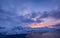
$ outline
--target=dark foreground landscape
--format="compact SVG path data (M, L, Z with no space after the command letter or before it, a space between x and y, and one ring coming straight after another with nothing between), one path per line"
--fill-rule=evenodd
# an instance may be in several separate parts
M0 34L0 38L60 38L60 29L55 30L57 31L49 32L39 32L27 34L21 34L9 35L4 35Z

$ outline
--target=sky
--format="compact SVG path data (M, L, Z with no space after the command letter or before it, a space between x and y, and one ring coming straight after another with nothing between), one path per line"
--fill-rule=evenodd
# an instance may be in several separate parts
M24 30L26 30L25 28L42 28L42 27L46 27L46 25L48 25L49 28L51 26L52 27L52 25L59 24L60 23L60 9L59 8L60 8L60 0L0 0L0 29L1 30L0 33L3 33L4 34L6 33L6 34L16 34L16 33L19 34L19 33L24 33ZM27 30L29 30L27 29ZM42 24L41 23L42 23ZM48 23L48 24L47 24ZM37 26L38 26L38 27Z
M59 7L59 0L25 0L26 1L22 0L23 3L21 3L21 5L19 4L20 6L18 8L19 11L18 11L19 13L23 11L24 14L27 14L29 12L30 13L31 11L36 11L37 12L39 11L39 12L43 12L43 11L50 11L54 9L57 9ZM20 9L20 10L19 9ZM20 10L21 10L21 11ZM20 11L20 12L19 11Z

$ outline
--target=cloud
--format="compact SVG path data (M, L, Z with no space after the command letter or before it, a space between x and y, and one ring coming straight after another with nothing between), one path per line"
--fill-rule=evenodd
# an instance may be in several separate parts
M49 16L49 15L47 11L44 11L40 18L45 18Z
M46 20L39 23L33 23L29 25L31 28L38 28L45 27L49 27L49 28L53 26L51 25L55 25L59 23L60 23L60 20L55 20L57 19L52 20L46 19L50 21L46 21Z
M60 10L51 10L53 11L49 13L50 16L56 19L60 19Z
M53 28L60 29L60 23L57 24L52 26Z
M53 17L53 18L60 19L59 15L60 16L60 11L57 11L56 12L54 11L52 13L49 14L47 12L41 13L40 12L36 12L35 11L33 12L34 9L33 7L31 7L31 4L32 2L29 2L29 1L24 1L24 0L23 1L20 1L20 0L4 0L4 1L0 0L0 4L1 6L0 6L0 25L1 27L0 27L2 29L0 32L7 32L8 34L11 33L12 34L13 33L14 34L14 33L17 33L15 31L12 31L12 30L14 28L14 29L19 29L19 26L22 26L25 27L25 25L27 25L26 27L28 27L28 25L27 24L39 23L40 24L42 22L42 20L40 20L42 18L44 19L44 18L47 18L49 16ZM20 33L20 30L17 30L18 33ZM45 22L43 22L44 24L41 25L44 26ZM47 23L50 23L50 22L47 22ZM24 12L23 14L22 12ZM33 9L30 8L33 8ZM23 15L25 15L23 16ZM16 27L18 27L16 28ZM38 2L38 1L37 1ZM28 5L28 6L27 5ZM32 10L32 11L31 10ZM20 15L21 14L21 15ZM46 19L47 20L47 19ZM47 24L46 24L47 25ZM4 27L4 28L3 28ZM21 29L22 30L22 29ZM22 31L21 31L22 32Z

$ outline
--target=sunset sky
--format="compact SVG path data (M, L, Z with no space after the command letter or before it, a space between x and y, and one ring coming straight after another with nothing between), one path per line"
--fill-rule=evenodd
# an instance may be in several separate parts
M39 28L49 26L47 27L52 27L52 25L60 24L60 0L0 0L0 31L1 29L0 33L5 33L6 31L8 35L9 34L21 33L19 32L24 33L24 29L23 31L22 28ZM22 29L20 30L16 29L19 27L19 29Z

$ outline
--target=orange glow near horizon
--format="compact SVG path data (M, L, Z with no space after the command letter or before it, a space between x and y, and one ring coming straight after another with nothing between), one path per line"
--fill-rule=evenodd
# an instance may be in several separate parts
M60 23L60 20L54 20L52 21L44 22L33 24L28 25L32 28L36 28L47 27L45 26L49 27L53 27L51 26L54 25L58 23Z

